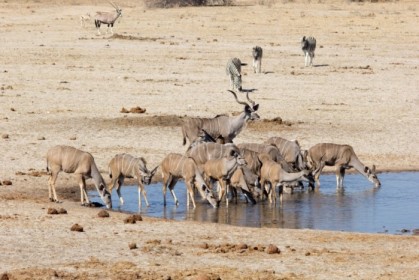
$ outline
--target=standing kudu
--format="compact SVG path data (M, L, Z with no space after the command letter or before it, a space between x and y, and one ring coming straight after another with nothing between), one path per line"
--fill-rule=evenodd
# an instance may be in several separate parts
M212 192L206 184L202 175L193 159L176 153L169 153L163 160L161 164L161 169L163 181L163 188L164 206L166 206L166 192L168 187L177 206L179 204L178 200L174 192L174 188L177 182L180 178L184 179L187 190L187 205L189 209L189 198L192 200L193 208L196 208L194 197L194 187L196 187L203 198L207 199L210 204L215 208L218 206Z
M289 140L279 137L271 137L263 142L266 144L273 145L277 147L286 162L296 170L300 171L301 170L306 169L305 157L304 152L301 148L299 142L296 140Z
M138 182L138 198L139 210L141 210L142 203L141 202L141 193L143 196L147 206L149 206L145 189L143 185L149 185L158 167L157 165L151 172L147 167L145 159L142 157L137 158L132 156L128 154L118 154L112 158L108 165L109 169L109 175L112 180L109 187L110 193L115 186L119 198L121 206L124 202L120 190L124 181L125 177L131 178L135 177Z
M246 163L242 156L238 154L233 150L231 150L228 155L221 158L215 159L211 159L205 162L204 167L204 172L205 178L207 185L211 185L210 181L217 181L220 185L219 198L218 203L220 203L225 195L228 193L230 186L230 179L237 168L246 164ZM228 207L228 200L226 197L226 203Z
M182 126L183 141L183 145L187 144L185 139L189 139L189 143L193 143L203 128L213 139L220 140L224 143L232 143L233 139L239 134L246 125L248 120L256 120L260 118L256 111L259 109L259 105L249 98L249 92L246 93L246 97L250 103L239 101L235 92L230 90L238 104L244 105L244 110L240 115L231 117L224 115L220 115L213 118L190 118L186 120Z
M269 155L265 153L261 153L259 157L262 163L261 172L261 187L265 189L269 196L270 203L276 204L276 189L280 189L279 190L280 201L282 205L284 184L299 181L306 181L310 183L314 181L311 175L309 170L305 170L297 172L288 172L284 170L280 164L275 161L273 161ZM269 189L265 186L270 185Z
M89 204L90 202L86 190L86 179L92 178L95 186L101 198L105 203L107 208L112 208L111 194L106 189L106 184L96 165L93 157L90 153L68 146L64 146L58 145L48 150L47 155L47 171L51 173L48 181L49 189L49 197L50 201L59 202L57 198L55 187L56 186L56 182L59 172L63 171L66 173L72 173L76 176L81 192L81 201L82 205Z
M311 167L317 189L320 187L320 183L319 178L322 171L325 166L336 166L336 174L337 188L343 188L343 181L346 169L354 168L371 182L372 182L377 189L381 184L376 174L375 165L373 165L371 169L363 164L358 158L350 145L344 145L329 143L320 143L315 145L308 150L308 162Z

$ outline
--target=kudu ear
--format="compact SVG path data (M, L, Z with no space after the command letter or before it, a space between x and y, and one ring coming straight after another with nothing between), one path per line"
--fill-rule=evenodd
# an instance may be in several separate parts
M376 173L376 166L374 165L372 165L372 167L371 171L373 174Z
M259 104L255 104L254 106L253 104L253 110L256 111L258 110L259 106Z
M372 173L371 172L371 171L367 165L364 169L364 172L368 174Z

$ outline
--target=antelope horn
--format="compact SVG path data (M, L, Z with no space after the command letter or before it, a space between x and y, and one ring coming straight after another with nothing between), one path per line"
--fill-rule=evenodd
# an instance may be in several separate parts
M246 92L246 96L248 101L254 106L255 104L255 102L249 98L249 92Z
M238 103L244 105L249 105L247 103L243 101L239 101L235 92L231 90L227 90L232 93Z
M108 0L109 3L116 9L118 9L118 7L112 2Z

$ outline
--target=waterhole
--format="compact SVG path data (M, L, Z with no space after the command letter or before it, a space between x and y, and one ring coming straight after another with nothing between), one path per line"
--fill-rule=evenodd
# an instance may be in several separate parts
M345 187L343 191L337 191L336 186L336 180L334 175L325 174L320 177L321 187L317 192L297 191L292 194L284 194L283 204L274 206L267 201L260 201L254 205L246 203L243 196L237 204L231 202L227 208L224 201L219 208L215 209L197 194L196 199L197 205L196 209L186 207L186 189L184 183L179 181L174 190L179 201L179 206L175 205L171 194L167 190L167 206L163 207L163 197L161 184L153 184L146 187L150 207L146 207L143 199L141 214L145 216L179 220L192 220L202 222L221 223L247 227L258 227L331 230L338 231L399 234L412 234L417 232L419 228L419 172L401 172L397 173L382 173L378 175L382 184L381 188L375 189L371 183L359 174L347 174L344 181ZM125 205L120 206L116 192L112 192L113 210L119 211L139 213L137 186L124 186L121 190ZM93 201L101 202L96 191L91 191L90 195Z

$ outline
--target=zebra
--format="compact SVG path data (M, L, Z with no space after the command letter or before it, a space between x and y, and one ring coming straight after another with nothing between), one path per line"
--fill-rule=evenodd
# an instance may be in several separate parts
M312 67L313 63L313 59L315 55L316 44L316 40L315 38L310 36L310 37L303 36L301 43L301 46L305 56L305 66L307 66L310 64Z
M226 67L226 73L230 78L230 86L233 91L236 89L239 91L242 91L241 67L241 63L240 59L236 58L231 58L233 59L228 60Z
M260 46L256 46L252 48L253 63L253 67L254 73L261 73L261 63L263 52L262 48Z

